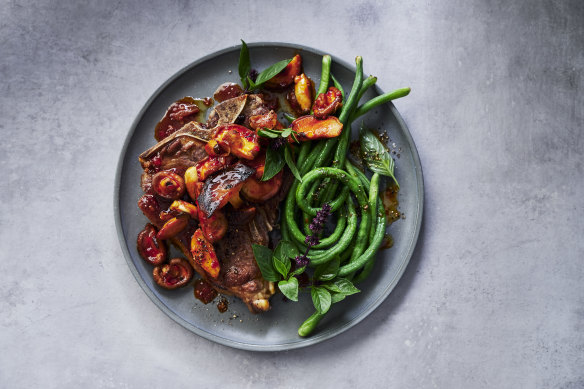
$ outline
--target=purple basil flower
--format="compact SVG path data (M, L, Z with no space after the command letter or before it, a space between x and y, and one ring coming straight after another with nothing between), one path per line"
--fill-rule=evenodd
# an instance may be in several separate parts
M275 150L279 149L283 146L285 145L286 141L287 140L281 137L279 137L275 139L270 143L270 147Z
M299 268L303 266L307 266L309 262L309 260L305 253L304 255L299 255L294 258L295 264L296 262L296 267Z
M332 209L328 203L325 203L317 213L313 219L310 225L310 230L314 233L305 237L305 242L308 247L303 255L297 255L294 259L297 269L303 266L307 266L309 262L308 253L311 247L319 244L319 239L317 234L324 228L324 224Z
M310 247L314 246L320 243L318 236L314 235L308 235L307 237L306 235L305 243Z
M255 82L259 74L257 70L255 69L251 69L248 74L251 79Z
M323 203L321 210L318 211L312 221L309 227L311 231L315 234L319 233L323 230L325 222L331 211L331 206L327 203Z

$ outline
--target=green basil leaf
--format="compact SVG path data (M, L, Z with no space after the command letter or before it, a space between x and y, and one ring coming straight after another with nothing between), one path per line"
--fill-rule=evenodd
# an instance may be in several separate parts
M336 303L345 299L346 295L345 295L341 293L331 293L331 302L332 304Z
M294 121L297 118L291 114L287 113L288 112L283 112L283 114L284 118L290 122L290 123Z
M299 253L298 249L291 242L283 240L281 240L274 251L274 256L277 256L279 258L295 258Z
M275 282L279 280L278 274L274 268L272 262L272 257L273 255L272 250L265 246L254 244L252 244L252 247L255 259L262 274L262 277L266 280Z
M303 266L301 267L296 269L289 274L290 277L301 274L305 271L306 267L307 266Z
M277 138L281 135L279 133L275 133L272 131L267 130L263 129L258 129L260 130L257 130L258 135L266 137L273 139Z
M286 144L284 152L284 156L286 164L287 164L293 174L298 181L302 182L302 178L295 164L293 159L291 150L289 145L287 144Z
M290 277L290 279L284 280L278 282L278 286L281 292L289 299L293 301L298 301L298 289L299 285L298 280L294 277Z
M284 138L288 138L291 134L292 132L291 128L286 128L282 130L280 136Z
M251 90L256 89L256 85L252 79L248 76L247 77L247 81L249 85L249 89Z
M272 259L273 264L275 269L279 273L285 278L286 278L291 267L291 261L287 258L280 258L274 255Z
M340 289L337 285L328 283L327 284L323 284L320 286L324 287L331 292L339 294L343 294L342 293Z
M266 153L264 172L262 176L261 181L266 181L272 178L281 171L285 163L284 159L280 150L275 150L268 146Z
M394 175L395 163L388 150L378 138L370 131L366 129L362 125L360 129L360 136L361 154L368 167L372 172L391 177L399 188L399 185Z
M340 292L344 294L345 295L350 295L361 292L360 291L360 290L355 287L352 282L347 279L343 278L337 278L331 283L334 285L338 287Z
M297 135L296 131L292 131L291 135L294 140L296 143L300 143L298 139L296 133Z
M315 307L318 313L325 314L329 310L332 303L331 296L329 291L322 287L311 287L311 296Z
M334 279L338 273L340 264L340 260L338 256L332 260L316 267L313 278L320 281L328 281Z
M242 40L241 41L242 43L240 51L239 63L238 70L241 81L245 90L248 82L247 77L251 70L251 66L249 52L247 44Z
M259 73L256 79L254 87L256 88L258 87L275 76L279 73L290 63L292 59L287 59L278 62Z

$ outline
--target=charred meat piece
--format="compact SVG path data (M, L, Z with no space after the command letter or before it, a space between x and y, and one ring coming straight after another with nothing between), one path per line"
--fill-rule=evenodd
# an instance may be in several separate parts
M225 169L213 176L208 178L205 182L202 191L198 197L198 208L209 218L216 210L221 208L227 204L232 196L239 191L246 180L255 172L254 169L240 162Z

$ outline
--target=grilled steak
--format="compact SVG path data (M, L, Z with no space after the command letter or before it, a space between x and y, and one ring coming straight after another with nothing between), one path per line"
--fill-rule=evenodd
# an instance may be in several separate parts
M237 210L229 204L222 208L227 218L228 226L226 236L213 244L216 253L221 265L219 276L213 280L193 258L190 250L191 238L199 224L191 219L188 226L171 240L174 245L179 248L197 272L220 293L233 295L239 298L247 305L251 312L261 312L269 309L269 299L275 292L274 283L263 280L252 250L252 244L268 245L269 241L268 233L273 229L278 217L278 204L285 196L291 182L287 174L284 183L276 195L262 204L245 203ZM204 149L206 141L212 137L217 126L238 120L249 121L249 116L268 111L258 95L243 95L225 101L217 106L211 111L206 126L196 122L190 122L140 155L139 159L144 171L141 182L142 189L146 193L137 204L153 225L159 228L165 223L160 217L160 212L167 210L172 201L157 196L152 187L152 176L159 171L170 170L182 176L189 167L194 166L208 155ZM188 200L188 195L183 199Z

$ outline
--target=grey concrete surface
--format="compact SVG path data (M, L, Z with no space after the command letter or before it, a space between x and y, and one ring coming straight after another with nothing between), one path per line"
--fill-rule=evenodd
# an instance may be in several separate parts
M145 387L332 388L584 388L584 176L584 3L580 1L339 1L326 6L317 2L61 1L1 1L0 6L0 197L0 262L3 274L0 290L0 388L141 388ZM411 85L412 95L396 103L417 144L425 172L426 196L424 225L414 257L396 290L371 316L344 334L313 347L287 352L262 354L235 350L202 339L169 320L143 293L127 268L115 231L112 200L115 168L125 135L138 111L155 89L173 73L199 57L239 42L239 37L249 41L288 41L324 49L350 62L356 54L364 56L366 73L377 75L385 89Z

